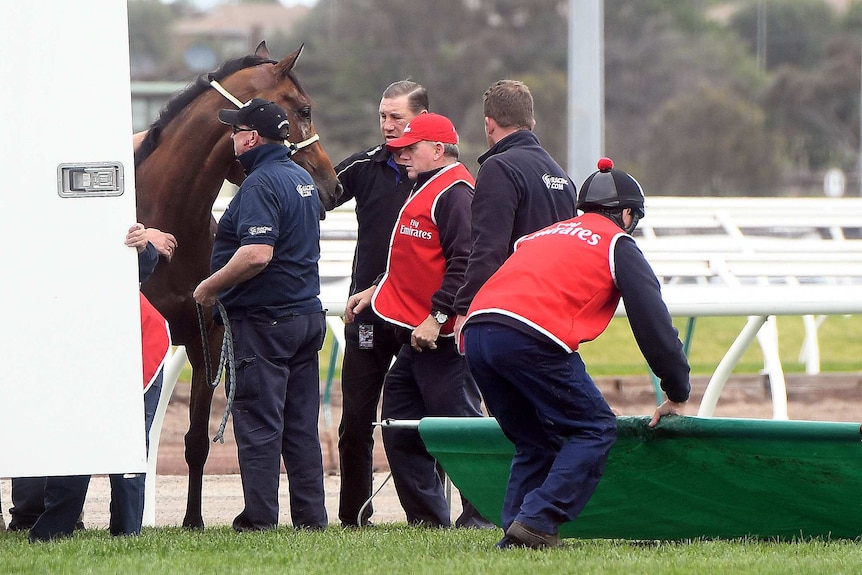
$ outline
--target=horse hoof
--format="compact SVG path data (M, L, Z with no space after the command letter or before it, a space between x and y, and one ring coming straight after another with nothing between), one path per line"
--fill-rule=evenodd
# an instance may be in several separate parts
M183 528L190 530L194 530L203 531L205 526L201 516L193 519L186 517L183 521Z

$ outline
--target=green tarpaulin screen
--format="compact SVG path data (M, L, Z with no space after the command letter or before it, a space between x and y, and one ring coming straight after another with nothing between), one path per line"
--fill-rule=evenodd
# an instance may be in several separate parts
M862 537L862 440L859 423L683 417L664 418L656 429L648 429L649 417L618 417L618 437L597 490L578 520L561 526L562 537L678 540L692 538L734 538L748 536L771 538L817 537L846 538ZM514 447L504 436L493 418L424 418L418 429L430 452L437 458L460 491L485 517L499 525L501 508Z

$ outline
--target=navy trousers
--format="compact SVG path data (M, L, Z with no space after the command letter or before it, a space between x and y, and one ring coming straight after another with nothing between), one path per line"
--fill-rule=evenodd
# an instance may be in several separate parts
M453 338L439 338L437 350L425 349L420 353L414 350L407 344L403 345L384 382L382 414L383 419L416 420L426 416L453 416L476 417L482 416L480 395L463 357L458 354ZM437 470L436 461L427 451L417 430L385 427L383 431L384 445L398 496L410 524L447 527L452 526L442 482ZM464 502L465 514L455 523L460 526L485 526L487 523L468 502Z
M141 532L145 498L145 473L134 474L110 474L111 493L109 530L112 535L137 535ZM146 446L147 454L149 449L149 434L159 402L163 381L163 371L162 369L144 395Z
M78 524L86 497L90 476L58 476L46 477L14 478L12 482L12 497L13 501L11 529L16 530L30 529L30 541L44 540L71 535ZM130 474L110 474L111 493L109 530L112 535L138 535L141 530L144 506L145 473ZM144 395L146 447L148 453L150 431L158 404L163 382L163 371L160 371L155 380Z
M318 426L320 400L318 358L325 334L325 317L323 312L303 315L275 315L264 308L250 313L239 315L231 320L236 361L236 390L231 411L235 434L245 506L232 523L236 531L250 531L271 529L277 526L279 513L278 492L282 459L289 484L290 515L295 528L324 529L328 522L325 506L322 457Z
M493 323L467 324L464 333L466 358L490 412L497 420L503 432L515 447L502 513L503 528L507 529L514 520L545 533L557 533L559 524L574 520L583 509L594 492L603 472L609 452L616 439L616 417L587 373L579 354L566 352L550 341L543 341L506 326Z
M55 538L71 536L83 509L86 494L90 479L89 475L77 476L54 476L45 478L44 503L44 510L30 530L29 535L29 541L47 541Z
M345 337L346 343L342 368L342 415L338 431L338 445L341 479L338 517L344 526L368 525L374 506L370 503L363 509L363 516L359 518L360 511L372 495L373 475L373 422L377 420L378 409L385 376L393 360L397 355L403 342L402 329L386 322L381 321L372 323L350 323L345 325ZM364 327L363 348L359 340L360 324ZM367 326L372 326L370 335Z
M11 483L12 487L11 494L12 506L9 511L11 517L8 527L10 531L19 531L28 530L33 526L44 511L46 477L15 477Z

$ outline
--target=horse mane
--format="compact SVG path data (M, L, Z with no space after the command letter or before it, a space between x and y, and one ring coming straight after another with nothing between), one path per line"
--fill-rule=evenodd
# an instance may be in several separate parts
M276 64L277 61L256 55L247 55L238 58L226 61L214 72L200 75L195 81L169 99L149 128L145 137L135 152L134 159L135 168L141 165L158 146L161 132L182 110L201 94L211 89L210 80L221 81L226 77L240 70L266 63Z

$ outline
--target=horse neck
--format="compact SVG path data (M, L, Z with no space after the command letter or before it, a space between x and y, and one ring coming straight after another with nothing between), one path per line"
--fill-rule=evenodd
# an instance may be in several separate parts
M212 91L198 97L177 117L162 130L158 145L151 155L136 171L136 184L139 191L138 210L144 224L174 233L194 222L199 223L194 228L208 233L212 207L225 178L235 159L231 141L225 126L218 121L217 114L223 103L222 97Z

